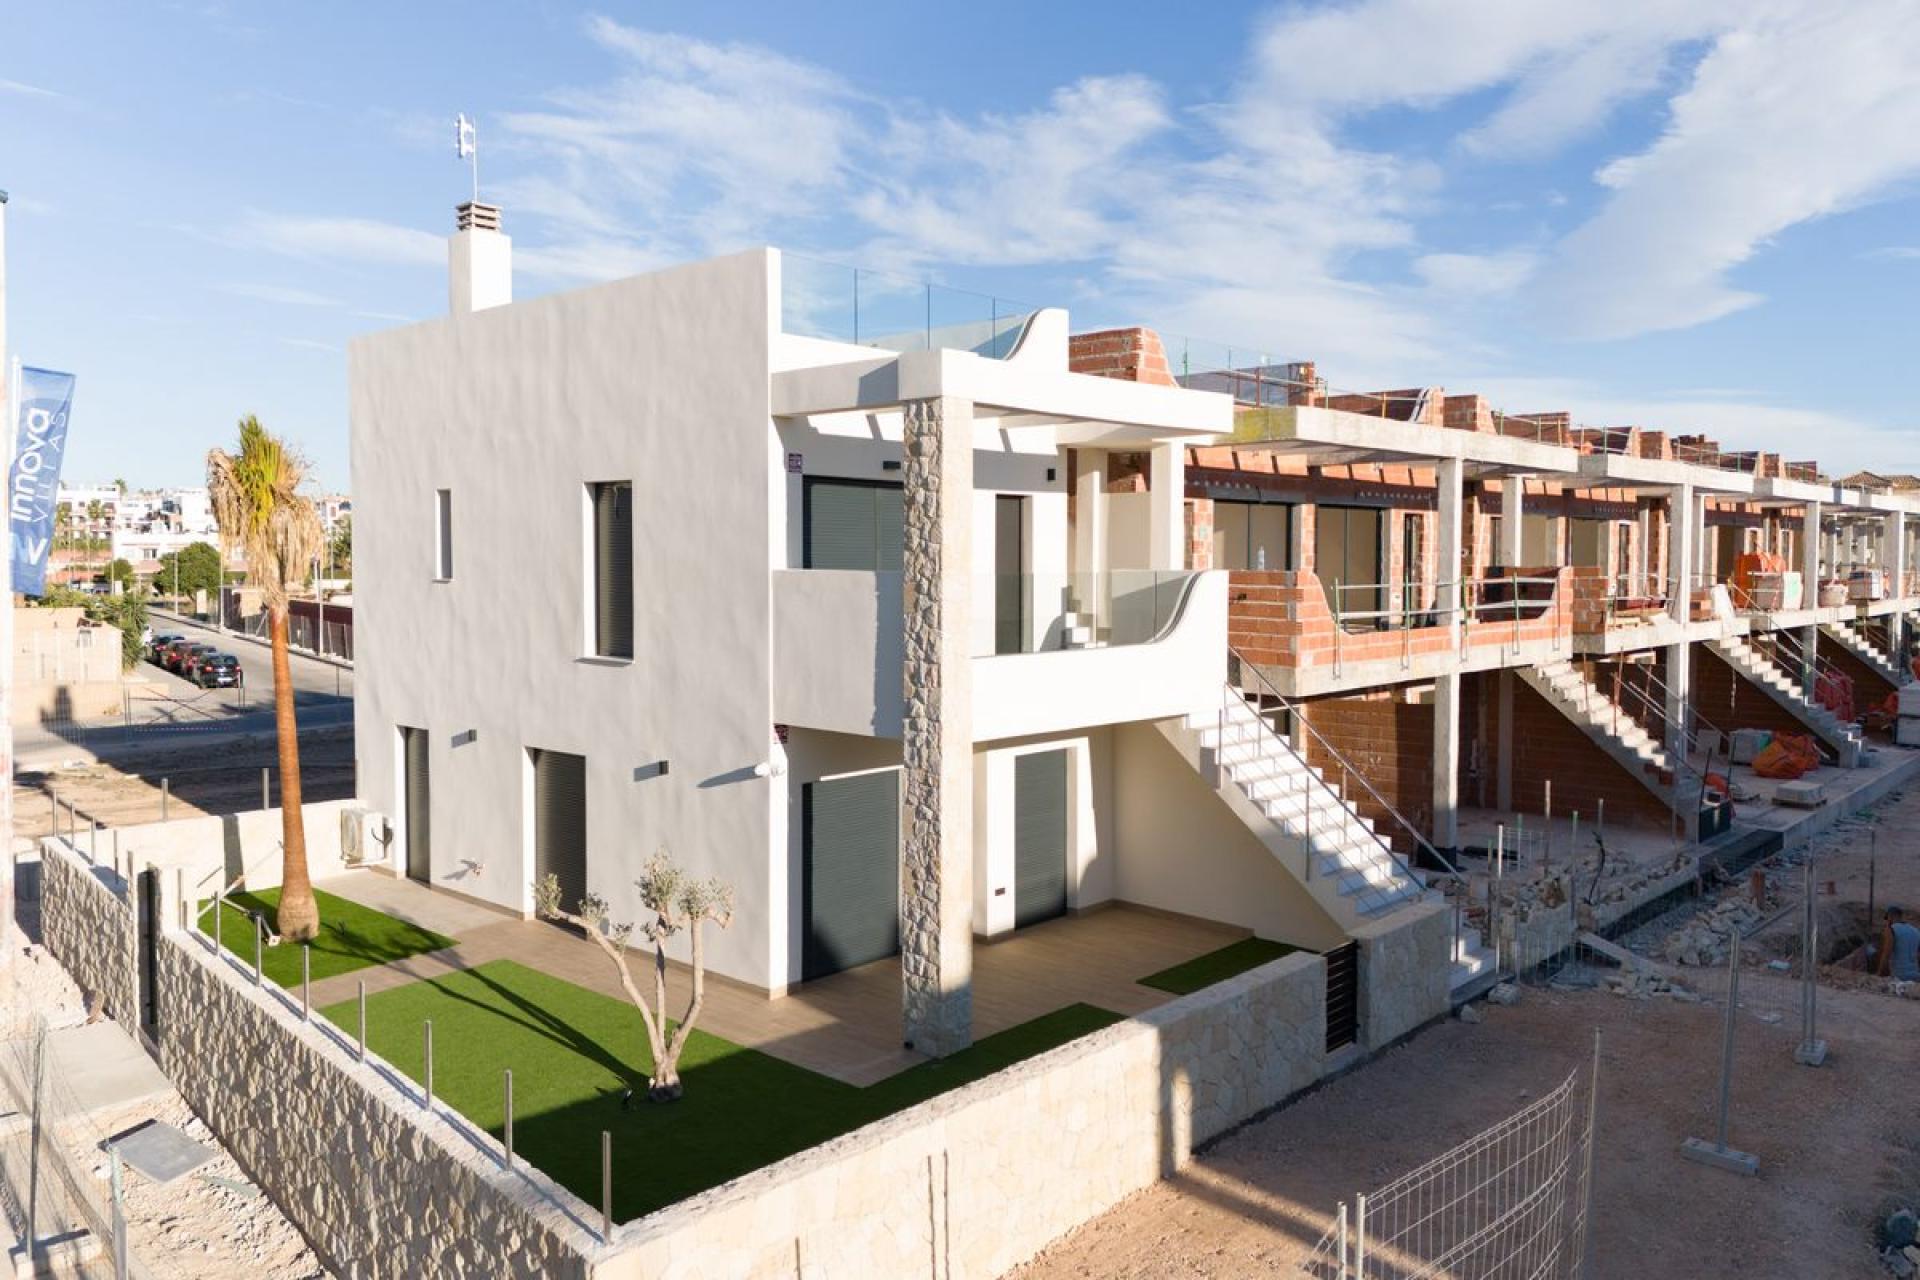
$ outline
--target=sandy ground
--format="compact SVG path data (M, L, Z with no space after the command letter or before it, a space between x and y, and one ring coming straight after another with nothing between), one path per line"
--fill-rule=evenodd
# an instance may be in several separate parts
M124 1177L131 1249L154 1277L202 1280L311 1280L328 1275L298 1232L240 1169L175 1091L170 1091L134 1105L98 1110L61 1127L82 1178L92 1178L101 1205L108 1203L108 1161L98 1142L155 1118L174 1124L215 1151L215 1159L163 1188L130 1171ZM56 960L32 940L37 934L37 917L31 903L22 903L7 945L0 952L0 994L7 998L9 1017L0 1020L0 1033L5 1033L34 1010L44 1014L52 1026L73 1025L85 1018L79 990Z
M106 762L17 775L13 786L17 837L38 837L51 833L54 811L51 797L58 796L62 831L67 826L66 804L74 804L83 836L90 817L108 826L129 826L162 820L162 778L168 779L167 816L171 819L238 812L259 807L261 767L277 767L276 749L270 735L252 740L232 740L215 744L179 743L171 750L132 755L118 765ZM352 729L348 728L311 730L300 735L304 798L310 803L352 796L354 790Z
M1759 967L1770 952L1764 938L1749 943L1741 993L1729 1143L1759 1155L1762 1172L1752 1180L1684 1161L1678 1150L1688 1136L1712 1137L1724 1013L1721 971L1681 970L1706 1003L1527 987L1515 1007L1482 1006L1482 1023L1438 1023L1373 1062L1216 1143L1182 1173L1087 1223L1015 1274L1023 1278L1288 1276L1343 1198L1375 1187L1462 1142L1554 1086L1589 1056L1595 1027L1603 1042L1590 1276L1603 1280L1648 1278L1881 1277L1873 1229L1889 1207L1920 1203L1920 999L1900 999L1843 971L1826 971L1818 1034L1829 1042L1829 1066L1810 1070L1792 1060L1799 1038L1799 984ZM1814 845L1816 883L1835 882L1824 903L1866 902L1869 861L1873 861L1877 905L1895 898L1920 908L1920 791L1884 800L1868 817L1849 820Z

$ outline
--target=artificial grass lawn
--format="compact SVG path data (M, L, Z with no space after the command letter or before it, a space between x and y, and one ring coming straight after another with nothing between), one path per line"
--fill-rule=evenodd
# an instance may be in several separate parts
M323 891L314 890L321 918L321 931L311 944L310 975L313 981L456 945L455 940ZM220 936L224 949L251 965L254 954L254 928L249 912L263 912L271 930L278 933L276 911L281 889L237 893L226 897ZM297 990L301 981L301 948L292 942L263 948L262 973L282 988ZM202 908L198 927L210 937L214 934L214 904L209 901Z
M647 1103L643 1089L651 1060L640 1015L629 1004L503 959L368 997L368 1046L417 1081L423 1071L423 1022L435 1024L434 1094L498 1138L503 1129L503 1071L515 1073L515 1152L597 1208L601 1201L601 1132L613 1134L614 1213L621 1222L687 1197L1119 1020L1119 1014L1077 1004L990 1037L944 1060L919 1064L867 1088L851 1086L694 1029L680 1062L685 1095L673 1103ZM357 1001L346 1001L319 1011L351 1034L357 1029ZM623 1110L619 1096L631 1084L636 1091L631 1107Z
M1186 995L1240 974L1299 949L1283 943L1250 937L1140 979L1140 984L1177 995Z

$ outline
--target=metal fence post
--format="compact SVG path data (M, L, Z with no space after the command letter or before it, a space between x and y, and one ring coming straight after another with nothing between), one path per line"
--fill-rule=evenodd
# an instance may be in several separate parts
M113 1268L116 1280L125 1280L132 1275L129 1266L127 1225L126 1221L121 1158L117 1147L111 1147L110 1152L111 1223Z
M189 929L190 916L186 889L185 868L176 868L176 894L181 931L186 933Z
M366 989L364 979L358 982L358 1027L356 1043L356 1057L358 1061L365 1062L367 1036L366 1029Z
M511 1169L514 1157L514 1116L513 1077L511 1069L505 1069L504 1074L504 1113L503 1166Z
M1595 1026L1592 1065L1589 1087L1585 1149L1583 1153L1583 1197L1582 1224L1579 1252L1574 1260L1576 1280L1584 1280L1592 1230L1594 1193L1593 1180L1594 1145L1597 1140L1597 1106L1600 1065L1601 1031Z
M254 954L253 977L256 986L261 985L263 968L264 926L261 917L256 913L251 918L254 925Z
M424 1108L431 1109L433 1098L433 1041L431 1020L426 1020L423 1024L424 1054L423 1089L422 1104Z
M270 768L263 766L261 770L261 782L262 810L270 809Z
M1346 1202L1339 1203L1337 1214L1338 1280L1350 1280L1349 1258L1348 1210Z
M161 818L163 822L168 820L170 793L170 777L163 777L161 793Z
M610 1241L613 1221L612 1202L612 1155L611 1132L602 1131L602 1192L603 1240Z
M302 1022L310 1021L310 945L303 941L301 950L302 958Z
M1365 1194L1357 1194L1355 1198L1356 1207L1355 1216L1355 1274L1356 1280L1366 1280L1367 1267L1366 1248L1366 1231L1367 1199Z

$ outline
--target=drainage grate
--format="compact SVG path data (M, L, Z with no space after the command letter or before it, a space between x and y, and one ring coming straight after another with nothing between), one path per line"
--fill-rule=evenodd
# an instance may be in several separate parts
M1357 1039L1358 961L1357 943L1350 942L1325 953L1326 973L1326 1052L1332 1053L1355 1043Z

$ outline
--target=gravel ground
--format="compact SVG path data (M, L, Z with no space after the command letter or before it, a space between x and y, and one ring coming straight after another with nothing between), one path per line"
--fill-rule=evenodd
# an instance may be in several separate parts
M1678 1150L1688 1136L1712 1136L1724 1013L1720 971L1678 970L1706 1002L1529 988L1513 1007L1485 1007L1478 1025L1448 1020L1378 1059L1217 1142L1181 1173L1077 1229L1016 1274L1026 1280L1072 1277L1232 1277L1290 1274L1341 1198L1380 1185L1472 1136L1554 1086L1589 1055L1596 1026L1603 1039L1590 1276L1598 1280L1883 1277L1873 1229L1889 1207L1920 1202L1920 1115L1912 1083L1920 1076L1920 1000L1894 998L1882 983L1827 970L1819 1033L1830 1045L1828 1067L1798 1067L1799 984L1765 969L1751 947L1741 992L1729 1143L1760 1156L1761 1175L1751 1180L1684 1161ZM1835 883L1826 903L1865 902L1871 855L1877 904L1899 899L1920 908L1920 791L1886 800L1869 819L1850 819L1815 845L1816 881ZM1679 920L1676 915L1634 939L1650 951Z
M108 1163L97 1142L154 1118L172 1123L215 1150L215 1158L195 1172L162 1188L128 1170L125 1181L131 1249L157 1280L191 1277L195 1280L311 1280L328 1275L300 1234L252 1183L177 1094L173 1091L131 1106L98 1111L73 1124L64 1134L81 1176L93 1178L102 1204L107 1203ZM31 903L16 905L18 924L0 954L0 992L10 992L7 1023L18 1029L42 1013L55 1028L84 1021L81 993L56 960L37 943L37 919Z

